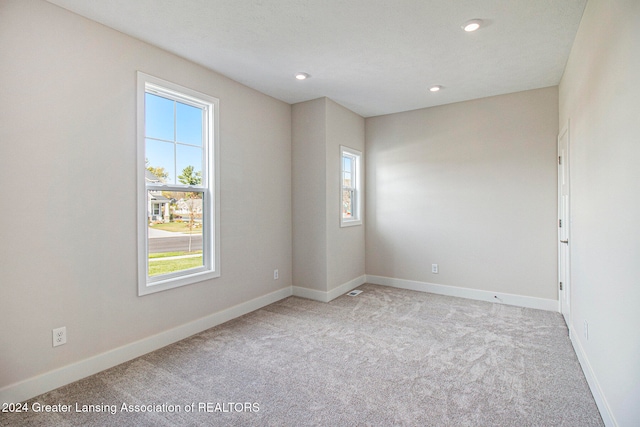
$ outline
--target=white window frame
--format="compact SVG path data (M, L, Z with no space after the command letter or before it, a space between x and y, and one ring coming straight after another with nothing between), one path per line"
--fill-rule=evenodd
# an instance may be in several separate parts
M137 76L137 192L138 248L138 295L140 296L200 282L220 276L220 233L219 224L220 212L218 120L219 100L210 96L152 76L138 71ZM194 186L177 184L149 183L145 180L146 159L145 128L145 96L147 92L158 94L185 103L204 108L203 133L203 158L202 185ZM203 266L196 268L152 277L148 277L148 213L147 190L168 191L191 191L203 193Z
M363 223L363 218L364 210L362 192L363 177L362 172L362 152L342 145L340 147L340 174L339 209L340 227L346 227L360 225ZM346 156L353 158L353 166L352 177L353 183L351 187L343 187L344 163L343 158ZM352 201L352 218L344 218L342 206L343 202L343 190L354 190L354 197Z

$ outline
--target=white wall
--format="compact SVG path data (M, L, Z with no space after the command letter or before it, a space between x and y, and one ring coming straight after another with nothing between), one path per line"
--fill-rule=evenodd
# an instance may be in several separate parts
M0 391L10 385L140 340L245 302L291 286L291 107L192 63L42 1L1 1L0 6L0 167L2 226L0 230L0 326ZM136 69L199 91L220 99L221 188L221 278L142 297L137 297L136 232ZM51 329L66 325L69 343L52 349ZM273 280L273 268L279 268L280 280Z
M556 139L558 131L557 87L552 87L366 119L367 193L366 254L366 272L370 275L553 300L557 299L556 198ZM439 263L439 274L431 274L432 263Z
M363 225L340 227L341 205L340 168L340 146L343 145L363 152L362 167L365 168L365 121L362 117L327 98L326 109L327 124L326 139L326 166L327 170L326 189L326 197L327 215L326 219L327 241L327 290L335 289L341 285L365 274L365 225L367 212L363 211ZM366 192L366 181L361 188L363 196Z
M293 276L294 294L311 298L328 301L349 287L353 288L360 283L352 282L360 277L364 281L365 265L364 225L340 228L340 185L339 180L340 144L364 151L364 118L327 98L314 100L292 105L293 201ZM303 289L313 290L308 292Z
M571 247L572 263L572 307L571 318L574 330L572 337L577 351L583 358L583 367L591 377L591 386L600 397L599 406L605 417L611 416L611 425L636 426L640 424L640 294L640 39L637 23L640 18L640 3L636 0L589 0L560 86L560 126L570 122L572 221ZM589 341L584 336L584 321L588 321Z
M326 166L324 161L326 154L326 98L313 100L292 105L292 181L293 231L293 282L295 286L326 292L327 276L326 261L327 257L326 210Z

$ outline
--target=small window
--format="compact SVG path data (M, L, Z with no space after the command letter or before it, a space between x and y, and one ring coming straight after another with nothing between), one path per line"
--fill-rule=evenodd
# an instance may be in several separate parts
M362 195L361 186L362 188L361 152L341 145L340 150L341 167L340 170L340 180L341 184L340 193L340 203L341 207L340 220L341 227L343 227L362 224L362 215L363 211L362 202Z
M216 131L217 125L218 100L214 98L142 73L138 73L138 230L139 296L194 283L219 276L219 202Z

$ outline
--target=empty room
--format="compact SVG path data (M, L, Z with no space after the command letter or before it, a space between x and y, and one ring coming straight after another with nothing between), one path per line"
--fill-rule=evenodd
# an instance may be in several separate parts
M154 0L0 0L0 210L0 426L62 425L485 426L640 426L640 73L639 0L326 0L188 0L177 2Z

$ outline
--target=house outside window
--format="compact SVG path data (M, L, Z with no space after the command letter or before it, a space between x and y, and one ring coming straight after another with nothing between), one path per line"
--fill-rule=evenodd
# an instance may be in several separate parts
M358 225L362 224L363 207L362 200L362 171L361 162L362 154L360 151L344 146L340 146L340 207L340 226L344 227Z
M218 99L172 83L138 72L138 257L139 271L138 288L139 296L207 280L220 275L219 255L219 169L217 165L217 133Z

